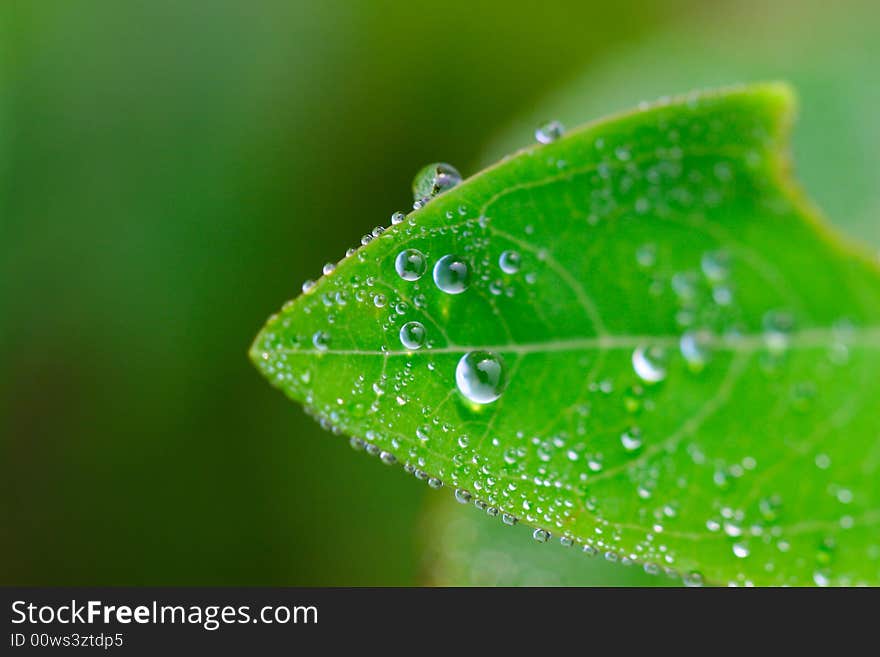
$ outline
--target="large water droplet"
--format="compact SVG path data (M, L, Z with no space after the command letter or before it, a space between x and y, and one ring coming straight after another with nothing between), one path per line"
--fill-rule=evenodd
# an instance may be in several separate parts
M554 120L541 125L535 132L535 137L537 141L543 144L547 144L557 140L563 135L565 129L562 123Z
M491 352L479 351L473 351L464 355L458 362L455 373L455 378L458 389L468 400L478 404L487 404L499 399L507 383L505 366L500 356Z
M667 355L664 349L658 346L648 347L641 347L636 348L632 355L632 364L636 374L644 381L648 383L656 383L662 381L666 375L666 365Z
M420 322L414 321L409 321L402 326L399 333L399 337L402 344L406 349L415 350L420 348L424 345L426 338L426 331L424 326Z
M499 266L504 273L511 275L516 273L519 271L521 264L521 257L518 252L511 250L507 250L502 253L499 258Z
M407 249L400 252L395 259L395 269L398 275L403 279L409 281L414 281L419 279L425 272L427 268L427 259L421 251L414 249Z
M440 258L435 265L433 271L433 278L435 283L440 290L449 294L458 294L465 291L468 288L470 280L470 272L467 262L455 255L449 254Z
M413 182L413 194L415 200L423 202L457 185L462 179L461 175L452 165L445 163L433 163L426 166L418 172Z

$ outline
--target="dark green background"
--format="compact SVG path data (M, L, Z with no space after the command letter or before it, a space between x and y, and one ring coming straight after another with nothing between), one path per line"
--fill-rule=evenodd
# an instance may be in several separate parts
M432 525L419 518L429 491L396 468L385 468L322 430L262 380L246 359L248 345L265 318L369 230L411 203L410 177L426 161L448 160L470 175L489 141L516 118L532 111L546 94L667 28L698 32L703 21L718 23L721 10L685 0L670 2L403 2L61 1L12 1L0 7L0 555L1 584L206 584L403 585L435 580L422 571L421 554ZM763 19L762 3L731 3L725 8L759 24ZM803 30L786 32L784 14L776 38L804 43Z

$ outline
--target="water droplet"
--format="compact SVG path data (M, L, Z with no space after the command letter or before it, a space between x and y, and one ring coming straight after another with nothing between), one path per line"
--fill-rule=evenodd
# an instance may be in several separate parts
M402 326L399 332L399 337L402 344L406 349L415 350L420 348L424 345L426 338L426 329L422 323L415 321L409 321Z
M373 296L373 303L375 307L380 308L384 307L387 303L387 298L383 293L379 293Z
M680 351L688 366L692 371L696 372L701 371L706 364L710 356L711 334L707 331L687 331L682 336L680 340Z
M332 273L335 269L336 267L335 263L329 262L323 266L322 271L324 275L328 275Z
M518 252L511 250L507 250L502 252L499 258L499 266L504 273L511 275L516 273L519 271L521 264L521 257Z
M728 277L730 269L730 258L728 252L723 251L712 251L704 253L701 259L701 269L708 280L715 282L719 282L723 281Z
M657 250L656 245L649 243L650 244L645 244L639 247L636 252L636 260L639 266L646 268L651 267L656 263Z
M703 576L698 572L693 571L688 573L683 576L683 582L686 587L702 587L704 582Z
M507 383L505 366L500 356L491 352L479 351L473 351L464 355L458 362L455 373L455 378L458 389L468 400L478 404L486 404L497 400L501 395Z
M741 543L734 543L732 547L733 554L738 558L745 558L749 556L750 552L749 548L745 544Z
M424 202L457 185L462 179L461 175L452 165L445 163L433 163L426 166L418 172L413 182L413 195L415 200Z
M502 522L506 525L512 526L517 524L518 519L514 516L505 512L502 516Z
M383 451L379 454L380 461L387 465L392 465L396 463L396 459L394 455L389 452Z
M391 216L391 221L392 225L396 225L401 223L405 220L406 216L405 212L399 211L395 211Z
M662 381L666 375L666 369L665 365L667 357L665 350L657 345L652 347L639 347L635 349L632 355L632 364L636 374L647 383L656 383Z
M440 258L435 265L433 271L433 278L435 283L440 290L449 294L458 294L463 292L468 288L470 280L470 272L467 262L455 255L449 254Z
M818 570L813 573L813 580L817 587L826 587L830 586L830 575L828 571L823 569L824 570Z
M406 249L397 255L395 261L395 269L398 275L403 279L409 281L416 281L424 274L427 268L427 260L423 253L415 249Z
M326 332L322 331L318 331L313 334L312 341L315 348L320 351L326 351L328 348L331 340L330 335Z
M315 285L315 281L311 280L307 280L302 283L302 291L304 294L309 293L313 289Z
M469 504L472 498L472 496L470 492L464 489L455 489L455 500L461 504Z
M550 539L550 534L548 531L541 529L535 529L532 535L534 540L540 543L545 543Z
M626 451L634 451L640 448L642 444L642 439L641 430L636 427L632 427L621 433L621 443Z
M764 336L764 340L768 348L772 352L779 352L783 351L787 348L790 334L794 327L794 319L790 313L784 311L775 310L766 312L763 318Z
M562 136L565 130L563 124L558 121L549 121L538 128L535 132L535 137L538 142L543 144L547 144L557 140Z
M434 489L440 489L443 485L442 481L438 478L434 477L431 477L427 479L428 486Z

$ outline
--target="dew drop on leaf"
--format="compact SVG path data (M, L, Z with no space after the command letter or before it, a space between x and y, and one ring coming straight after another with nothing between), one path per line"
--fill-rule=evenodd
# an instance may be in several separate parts
M535 529L532 535L534 540L540 543L546 543L550 537L550 533L545 530L541 529Z
M329 347L331 339L329 334L324 331L318 331L313 334L312 341L315 348L320 351L326 351Z
M719 251L709 251L703 254L701 258L701 267L703 272L707 279L714 282L720 282L725 280L728 276L730 268L730 258L726 251L721 250Z
M403 280L410 281L416 281L425 273L427 266L427 260L422 252L416 249L407 249L400 252L395 259L395 269L397 273Z
M413 185L413 193L414 199L422 204L441 193L456 186L462 179L461 174L452 165L445 163L432 163L421 169L414 178Z
M632 364L635 372L641 379L647 383L656 383L662 381L666 375L666 363L667 355L664 349L657 346L651 347L639 347L635 349L632 355Z
M639 266L646 268L651 267L656 263L656 257L657 253L656 244L651 243L641 245L636 251L636 260Z
M634 451L640 448L642 444L641 430L637 427L631 427L621 434L621 443L626 451Z
M424 325L417 321L409 321L402 326L399 333L399 337L402 344L406 349L415 350L420 348L424 345L426 338L426 331Z
M510 275L517 273L519 271L521 264L521 257L518 252L511 250L507 250L502 252L499 258L499 266L504 273Z
M468 288L470 281L470 271L467 262L455 255L449 254L440 258L435 265L433 271L433 278L435 283L440 290L449 294L459 294L463 292Z
M487 404L495 401L500 397L507 383L505 366L500 356L491 352L481 351L472 351L462 356L456 367L455 376L456 384L462 395L472 402L479 404Z
M562 123L556 120L545 123L535 130L535 137L538 142L543 144L547 144L557 140L563 135L565 129Z
M695 372L702 370L708 361L710 354L710 345L711 337L709 333L705 331L687 331L681 337L679 343L681 353L689 368Z

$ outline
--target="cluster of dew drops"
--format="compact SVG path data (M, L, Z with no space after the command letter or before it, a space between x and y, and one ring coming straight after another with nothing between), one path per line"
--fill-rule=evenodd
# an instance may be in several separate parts
M683 328L676 348L691 372L700 372L707 366L718 338L712 331L699 327L696 306L698 280L695 272L681 272L673 275L670 282L679 305L676 321ZM486 351L470 351L462 356L455 367L454 378L458 390L468 401L479 405L490 404L500 398L507 384L507 372L501 355ZM396 253L393 267L402 281L417 282L431 270L431 278L441 292L452 295L462 294L470 287L472 272L466 259L452 253L441 256L430 266L429 258L418 249L408 248ZM734 303L733 287L730 283L731 255L723 250L705 252L701 261L702 278L708 282L711 300L719 308L730 308ZM461 182L462 177L454 167L445 163L433 163L420 170L413 183L414 210L422 208L434 198ZM775 309L765 314L763 339L766 347L764 364L768 373L782 361L795 325L792 313ZM668 344L644 344L635 348L631 355L632 370L648 388L666 379L670 354ZM723 531L733 539L742 536L742 511L722 507L719 517L706 520L708 531ZM399 329L398 338L405 349L415 351L428 346L428 333L421 321L406 321ZM472 504L492 517L499 516L504 524L515 525L519 519L476 497L467 489L457 488L454 499L463 504ZM647 573L680 577L686 586L702 586L703 578L699 572L681 573L650 560L642 566ZM579 547L588 556L603 554L606 559L628 565L636 562L637 555L621 555L617 551L603 549L601 540L598 545L588 541ZM636 453L643 447L642 429L632 424L620 433L620 442L625 452ZM395 456L371 443L369 431L366 440L351 438L352 447L377 457L385 464L397 463ZM842 320L830 357L837 364L844 364L848 358L846 338L851 327ZM549 121L534 131L539 144L549 144L564 135L564 127L557 121ZM657 246L648 242L636 249L636 265L649 272L658 261ZM503 273L511 275L520 271L521 257L517 251L507 250L500 255L497 265ZM745 458L742 463L717 473L716 482L720 485L754 467L753 459ZM443 487L443 481L406 462L404 469L436 490ZM327 331L316 331L311 341L317 351L330 348L331 336ZM740 560L749 556L747 542L737 541L732 544L732 552ZM532 533L535 541L546 544L551 538L551 531L539 528ZM814 580L819 586L830 582L827 567L816 570ZM361 237L361 245L365 246L385 231L378 225L372 232ZM627 403L640 404L644 388L632 387ZM407 213L399 211L391 215L392 226L407 221ZM381 308L389 302L384 294L373 295L373 304ZM761 500L761 508L771 509L779 506L779 499ZM559 537L559 543L567 548L577 542L566 534ZM817 468L828 469L827 456L821 454L816 457ZM593 472L602 470L601 460L594 459L588 464ZM820 554L827 558L833 540L821 545ZM309 293L316 283L308 279L302 286L303 293ZM735 328L721 339L736 341L739 337ZM329 263L323 267L323 275L332 274L336 265ZM639 497L650 497L650 489L640 486ZM603 382L593 386L607 392L611 384ZM655 280L651 292L659 294L660 284ZM779 550L785 552L788 544L780 538ZM322 420L321 425L334 430L333 423ZM345 253L348 258L358 249L352 248ZM722 179L727 172L722 170L715 173ZM809 390L803 390L804 400L809 396Z
M455 367L454 378L459 392L470 402L481 405L492 403L501 396L507 381L505 365L500 355L489 351L473 350L463 355ZM420 209L435 197L459 184L462 178L457 169L448 163L432 163L420 170L413 181L414 209ZM467 291L471 283L471 267L466 259L451 252L438 258L431 269L431 277L438 290L449 295L458 295ZM405 248L394 257L394 268L398 276L405 282L417 282L428 272L430 261L424 253L414 248ZM414 320L403 323L398 332L399 343L407 350L414 351L428 346L428 332L423 323ZM498 265L501 271L507 274L514 274L519 270L520 256L516 251L507 250L500 255ZM312 335L312 344L317 351L327 351L331 346L331 336L328 331L320 330ZM363 236L360 243L364 246L384 232L384 228L378 226L369 234ZM386 294L378 293L372 296L373 305L383 307L389 302ZM401 210L391 215L391 225L400 224L408 218ZM307 280L302 287L303 293L309 293L315 286L314 280ZM329 263L323 267L323 274L327 275L335 271L335 264ZM356 249L351 249L346 253L347 257L356 254ZM423 305L423 301L416 297L415 305Z

